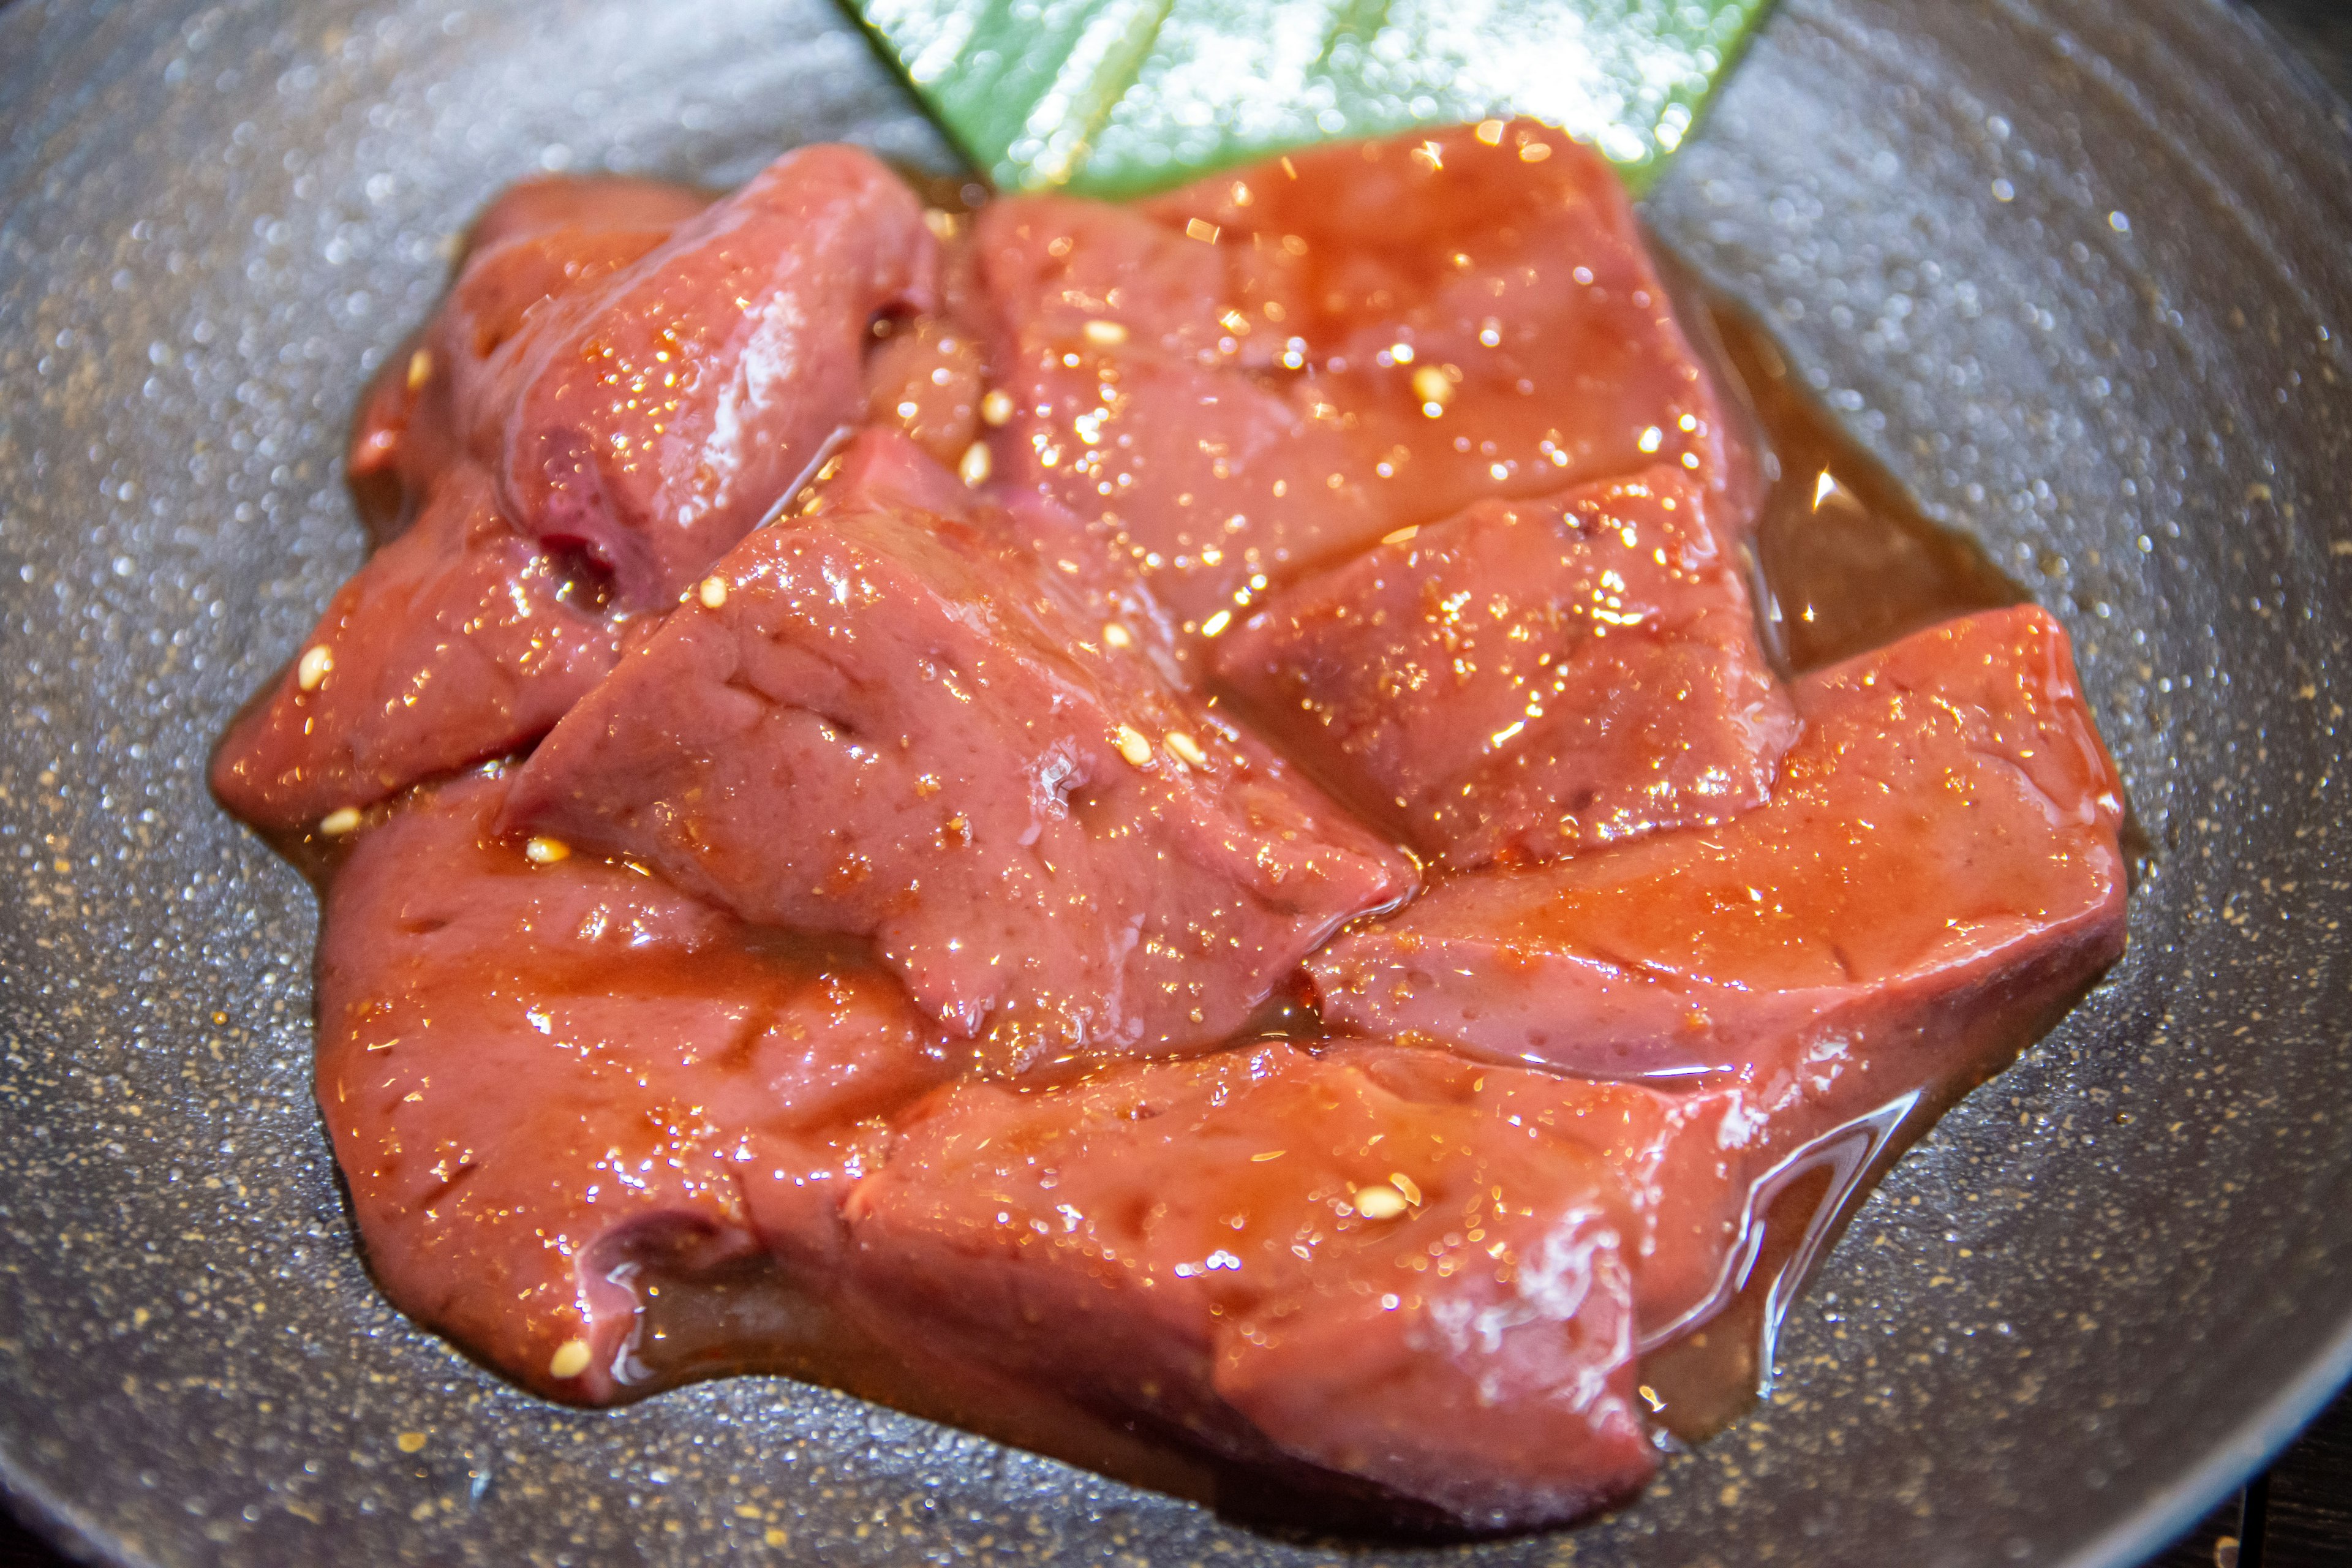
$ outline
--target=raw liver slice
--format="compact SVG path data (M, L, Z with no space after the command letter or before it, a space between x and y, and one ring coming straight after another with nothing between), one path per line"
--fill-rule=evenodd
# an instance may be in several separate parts
M1728 818L1762 802L1797 726L1791 705L1767 666L1746 586L1703 520L1700 488L1678 468L1654 468L1633 479L1600 482L1536 500L1488 500L1294 586L1214 645L1217 676L1247 700L1271 737L1448 870L1547 860L1664 828Z
M535 545L511 532L493 508L488 479L478 469L460 467L437 480L417 524L383 548L341 588L303 649L326 649L332 664L312 689L302 689L299 657L231 728L213 763L213 787L224 805L248 822L280 832L301 832L337 808L367 805L425 778L512 752L543 732L603 679L617 658L617 632Z
M878 1143L878 1116L924 1091L969 1060L912 1008L895 982L866 963L763 948L736 921L625 868L581 857L540 866L492 835L506 781L476 775L445 786L398 811L359 840L328 895L320 958L318 1093L373 1272L393 1301L533 1390L565 1400L608 1403L693 1372L645 1335L633 1275L651 1268L687 1285L770 1258L814 1295L827 1290L845 1239L837 1205ZM558 1352L583 1341L587 1358L566 1376ZM780 1347L755 1343L705 1350L772 1355Z
M988 1035L996 1064L1017 1069L1072 1050L1120 1053L1209 1046L1223 1038L1336 927L1410 890L1410 867L1263 748L1168 682L1145 647L1102 641L1096 602L1057 571L1003 543L998 514L944 515L921 509L914 480L852 464L870 499L814 497L804 512L744 540L685 605L547 738L520 777L508 821L599 851L638 858L682 888L765 924L869 936L924 1007L966 1036Z
M883 312L925 309L934 302L939 253L916 195L868 153L822 145L789 153L614 278L534 346L507 420L499 470L502 501L520 529L546 542L578 545L614 575L621 602L633 609L666 607L787 496L836 435L863 423L869 324Z
M494 462L513 392L513 366L529 353L529 334L562 312L556 308L663 243L678 225L709 205L709 195L667 184L616 177L530 181L504 192L474 225L450 292L424 331L384 363L362 399L349 448L347 470L363 514L379 542L407 526L433 479L470 447L484 463Z
M1663 835L1534 870L1479 872L1445 883L1393 920L1339 941L1309 961L1331 1023L1362 1031L1436 1038L1483 1057L1605 1077L1738 1070L1830 1056L1872 1059L1881 1079L1909 1085L1944 1075L1932 1065L2016 1028L2111 963L2123 945L2126 873L2119 845L2121 788L2080 692L2065 633L2046 613L2030 606L1958 619L1801 680L1795 696L1805 732L1787 755L1770 804L1723 826Z
M1656 1462L1634 1404L1631 1286L1622 1247L1638 1219L1598 1149L1537 1126L1506 1122L1476 1091L1415 1097L1410 1074L1376 1075L1378 1052L1314 1056L1277 1044L1186 1063L1122 1066L1073 1086L1036 1091L970 1082L941 1092L899 1120L885 1163L849 1199L851 1306L882 1336L1063 1391L1080 1403L1249 1463L1294 1461L1370 1482L1481 1529L1563 1521L1632 1492ZM1384 1197L1385 1208L1362 1208L1364 1188Z
M1400 526L1433 521L1485 497L1542 495L1572 482L1675 462L1700 479L1710 521L1728 540L1746 529L1760 492L1753 451L1680 326L1614 173L1587 147L1528 122L1510 123L1490 146L1473 128L1301 153L1123 211L1058 197L1007 197L982 211L974 234L980 278L998 335L993 362L1018 413L995 440L998 472L1040 488L1108 532L1169 605L1197 625L1309 565L1350 552ZM1432 415L1423 395L1433 374L1444 386Z

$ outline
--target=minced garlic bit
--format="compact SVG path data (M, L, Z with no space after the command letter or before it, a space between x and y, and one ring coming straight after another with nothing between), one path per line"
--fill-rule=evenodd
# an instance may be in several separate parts
M968 487L977 487L987 481L992 470L992 455L986 442L975 440L966 448L958 463L958 474Z
M1113 649L1124 649L1132 645L1132 637L1124 626L1116 622L1107 623L1103 629L1102 639L1106 646Z
M1381 1220L1394 1218L1405 1213L1410 1205L1405 1198L1394 1187L1385 1184L1376 1184L1359 1189L1353 1195L1353 1205L1359 1214L1369 1219Z
M572 852L569 845L560 839L541 836L534 836L527 843L525 852L527 858L537 865L551 865L568 858Z
M1122 323L1108 320L1093 319L1085 322L1084 334L1089 342L1101 347L1118 346L1128 341L1129 329Z
M421 1451L426 1445L427 1439L425 1433L410 1431L399 1434L396 1439L396 1446L403 1454L413 1454Z
M1391 1173L1389 1179L1391 1184L1412 1205L1419 1206L1423 1203L1423 1196L1421 1190L1413 1180L1402 1173Z
M1478 123L1475 129L1476 140L1490 147L1499 145L1506 129L1504 121L1490 119Z
M698 587L699 603L708 609L717 610L724 606L728 597L729 588L724 577L714 574L703 579Z
M567 1379L578 1376L588 1369L591 1358L591 1349L587 1340L581 1338L573 1338L562 1342L549 1363L549 1374L559 1379Z
M1170 731L1166 737L1166 742L1171 752L1185 763L1196 768L1205 768L1210 761L1208 755L1191 735L1182 731Z
M950 241L956 237L961 226L960 216L940 208L925 208L923 216L925 224L936 238L943 242Z
M1220 235L1220 226L1199 217L1194 217L1188 220L1185 226L1186 235L1194 240L1214 245Z
M361 825L362 814L355 807L346 806L331 812L319 821L317 830L321 837L337 837L349 834Z
M1123 759L1131 765L1140 768L1148 763L1151 756L1151 746L1144 735L1130 726L1121 725L1117 732L1115 739L1117 748Z
M331 648L322 644L310 647L302 653L296 668L299 689L305 692L314 691L321 685L333 668L333 657Z
M1411 382L1415 395L1425 406L1433 405L1441 409L1452 399L1454 390L1453 381L1441 367L1424 364L1412 372Z
M982 420L992 427L1000 427L1008 423L1013 416L1015 407L1012 395L1003 388L993 388L986 393L981 402L980 410Z
M429 381L433 369L433 359L430 351L421 348L412 354L406 373L406 386L411 393L419 390Z

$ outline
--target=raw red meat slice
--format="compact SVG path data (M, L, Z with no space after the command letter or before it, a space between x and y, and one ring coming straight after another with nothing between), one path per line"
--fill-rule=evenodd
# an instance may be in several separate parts
M1612 1078L1853 1061L1882 1082L1906 1087L1947 1077L1980 1045L2004 1044L2112 961L2123 945L2126 870L2119 847L2121 788L2083 700L2063 628L2030 605L1957 620L1805 678L1795 689L1805 733L1786 757L1770 803L1725 826L1664 835L1534 870L1473 874L1444 884L1392 921L1339 941L1310 962L1330 1022L1349 1028L1438 1039L1481 1056Z
M792 1352L793 1319L772 1311L696 1343L664 1342L643 1286L659 1280L682 1291L763 1277L825 1295L843 1250L838 1204L878 1145L878 1117L970 1062L910 1006L896 982L857 957L782 946L629 868L581 856L542 865L492 833L507 782L477 775L447 785L399 810L359 840L328 893L320 962L318 1093L373 1272L393 1301L539 1393L603 1404L743 1357L768 1365Z
M1269 735L1373 816L1449 869L1547 860L1664 828L1727 818L1761 803L1797 727L1793 710L1767 666L1746 586L1703 520L1700 486L1677 468L1659 468L1530 501L1488 500L1297 584L1215 645L1217 676L1249 702Z
M407 526L433 479L472 444L481 460L494 463L512 392L512 369L529 345L517 341L527 325L544 325L556 305L645 255L711 201L706 194L654 181L601 177L527 182L503 194L476 223L450 294L425 330L387 361L366 391L352 439L346 467L363 516L379 542Z
M999 333L994 363L1017 412L996 441L998 469L1102 523L1171 607L1202 626L1309 563L1345 554L1401 526L1436 521L1484 497L1543 495L1570 482L1675 462L1700 479L1710 520L1729 538L1745 528L1759 492L1754 456L1679 324L1613 172L1589 148L1525 121L1300 153L1126 210L1047 196L1006 198L982 211L975 234L980 279Z
M438 479L417 524L380 550L341 590L298 657L232 728L213 762L213 788L225 805L247 821L284 834L307 830L331 812L368 805L423 779L512 752L544 731L604 678L617 658L617 633L593 603L534 545L512 533L493 508L488 479L478 468L461 466Z
M1601 1152L1573 1136L1502 1119L1478 1089L1416 1096L1410 1074L1381 1075L1349 1050L1320 1058L1275 1044L1188 1063L1122 1066L1076 1085L1038 1091L968 1082L940 1093L899 1122L885 1162L850 1197L852 1308L885 1339L1062 1390L1082 1404L1249 1464L1295 1463L1354 1478L1481 1529L1564 1521L1633 1491L1655 1466L1636 1406L1628 1238L1641 1222Z
M1410 867L1266 751L1170 683L1144 646L1114 646L1078 579L1003 543L1001 515L925 511L918 480L877 459L850 466L860 484L741 542L682 608L547 738L520 777L508 820L588 848L638 858L679 886L762 923L869 936L924 1007L965 1036L989 1036L993 1061L1017 1069L1072 1051L1133 1052L1208 1046L1224 1037L1338 925L1409 891ZM954 482L939 475L928 504L940 504Z
M500 497L520 529L546 542L580 545L614 575L621 602L632 608L666 607L788 495L835 437L864 420L864 362L877 316L933 305L939 253L916 195L868 153L823 145L790 153L616 277L565 321L538 335L505 425Z

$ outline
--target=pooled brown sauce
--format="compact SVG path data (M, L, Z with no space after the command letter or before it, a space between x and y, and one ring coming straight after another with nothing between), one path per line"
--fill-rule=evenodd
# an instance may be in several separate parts
M1975 542L1932 521L1882 463L1859 444L1801 382L1765 328L1744 308L1717 294L1706 294L1703 301L1720 344L1725 366L1744 387L1767 441L1769 485L1753 542L1766 591L1759 607L1768 649L1790 675L1826 666L1957 616L2025 603L2031 596L1998 568Z

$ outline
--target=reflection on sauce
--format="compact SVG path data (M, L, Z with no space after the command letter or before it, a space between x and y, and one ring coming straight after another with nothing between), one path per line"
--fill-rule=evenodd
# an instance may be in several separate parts
M1771 454L1770 483L1754 541L1766 593L1760 608L1768 647L1791 675L1826 666L1956 616L2024 603L2030 596L2000 571L1974 542L1929 520L1890 472L1847 434L1803 386L1764 328L1748 311L1718 296L1706 301L1727 367L1748 395Z

